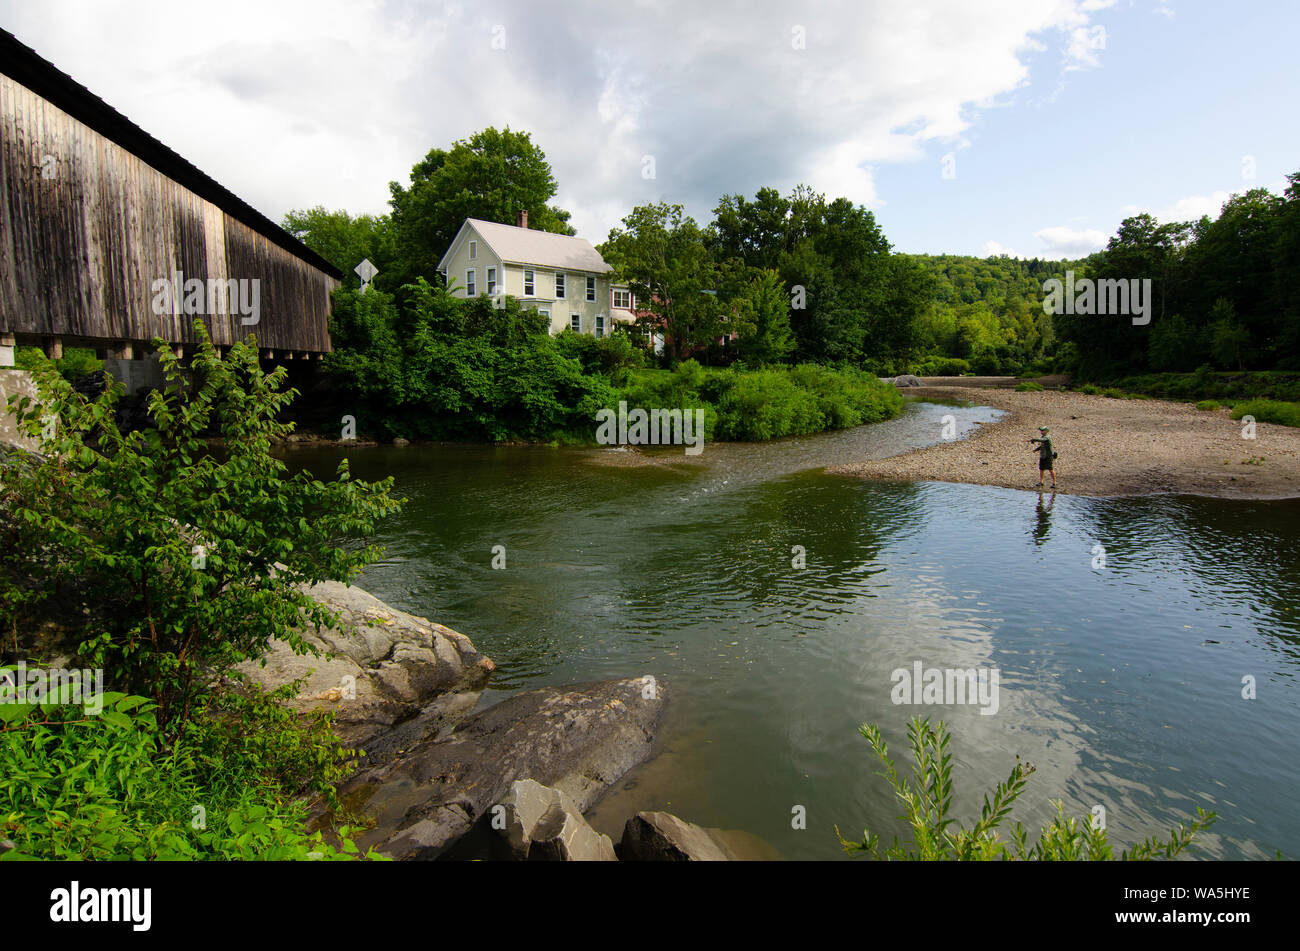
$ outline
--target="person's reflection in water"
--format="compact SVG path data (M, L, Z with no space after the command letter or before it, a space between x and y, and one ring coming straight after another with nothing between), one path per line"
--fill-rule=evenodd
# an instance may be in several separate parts
M1045 542L1050 530L1050 522L1052 509L1055 503L1056 493L1052 492L1049 498L1045 503L1043 493L1039 491L1036 511L1037 515L1037 521L1033 533L1036 545L1040 546Z

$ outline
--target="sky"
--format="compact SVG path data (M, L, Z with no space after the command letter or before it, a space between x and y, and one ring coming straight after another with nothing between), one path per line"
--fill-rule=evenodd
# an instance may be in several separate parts
M874 0L781 2L716 0L503 0L449 4L408 0L164 0L0 0L0 25L132 120L275 221L290 210L322 205L355 213L387 213L390 181L406 182L413 163L489 125L528 131L547 156L559 185L554 203L570 211L577 233L599 244L634 206L655 200L681 203L701 224L709 221L721 195L809 184L829 199L844 196L871 209L898 251L1063 258L1099 250L1126 216L1147 210L1163 221L1216 215L1227 196L1260 186L1281 194L1287 173L1300 170L1300 78L1295 49L1300 7L1294 0L1220 2L1181 0Z

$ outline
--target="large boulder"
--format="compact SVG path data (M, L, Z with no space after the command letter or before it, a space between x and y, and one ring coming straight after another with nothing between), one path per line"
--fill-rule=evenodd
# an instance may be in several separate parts
M450 849L445 857L457 859L483 859L529 861L615 861L617 857L610 837L596 832L582 816L573 800L563 791L527 779L514 782L500 804L495 804L476 821L471 832Z
M893 381L896 387L902 388L905 387L919 387L924 385L923 381L917 376L910 374L904 374L896 377Z
M716 836L712 831L688 822L666 812L642 812L627 821L618 851L620 859L626 861L725 861L736 860L737 856L724 840Z
M245 661L235 668L251 681L269 689L301 679L306 682L289 706L300 712L327 710L335 712L335 730L347 745L367 748L398 722L417 714L426 735L445 729L477 702L477 692L462 696L444 696L481 689L493 667L492 661L478 651L466 636L444 626L393 608L359 587L324 581L307 589L307 594L341 614L337 626L304 636L322 655L296 654L285 641L274 641L262 661ZM429 717L429 712L447 715Z
M546 687L517 694L469 719L450 735L423 740L356 774L338 789L341 800L371 817L375 826L355 839L363 849L370 846L396 859L435 859L495 805L503 803L514 782L528 778L563 792L573 804L569 812L582 813L612 784L649 756L665 697L664 687L649 676L562 687Z

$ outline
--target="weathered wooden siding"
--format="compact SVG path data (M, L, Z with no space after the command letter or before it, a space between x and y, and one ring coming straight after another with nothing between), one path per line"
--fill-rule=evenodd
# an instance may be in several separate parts
M0 330L23 337L56 336L92 344L96 341L146 342L156 335L181 346L193 342L193 317L183 313L183 300L173 301L172 313L154 314L154 282L181 271L185 278L260 281L260 319L256 325L243 326L237 312L202 316L215 343L228 345L254 332L260 347L283 351L329 352L329 294L339 284L333 277L275 243L7 76L0 75Z

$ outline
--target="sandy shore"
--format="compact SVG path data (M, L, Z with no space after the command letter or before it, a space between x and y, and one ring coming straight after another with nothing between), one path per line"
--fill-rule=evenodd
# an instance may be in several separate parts
M944 386L906 389L908 396L967 400L1007 411L1009 415L963 439L884 459L833 467L827 471L886 481L939 481L1033 489L1038 482L1037 457L1028 441L1042 424L1049 427L1057 453L1056 471L1061 493L1094 496L1115 496L1178 493L1223 497L1268 499L1300 497L1300 429L1258 422L1254 441L1242 438L1242 423L1231 419L1227 410L1199 411L1191 404L1152 400L1124 400L1059 391L1019 392L1012 390ZM1262 464L1245 462L1263 457Z

